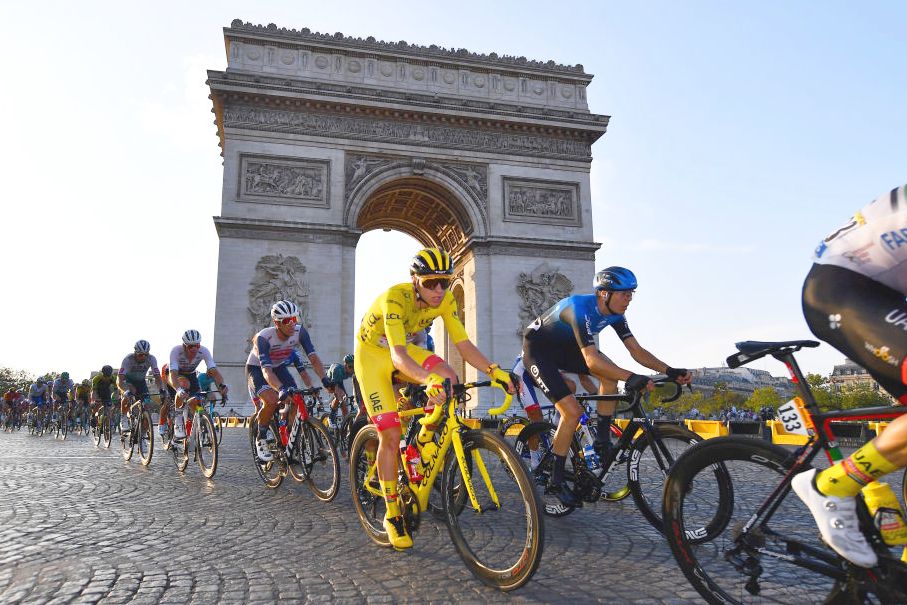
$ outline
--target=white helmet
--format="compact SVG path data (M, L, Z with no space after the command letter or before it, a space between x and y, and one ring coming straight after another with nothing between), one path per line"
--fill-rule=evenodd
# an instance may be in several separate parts
M294 317L299 318L299 310L296 304L291 301L285 300L281 300L273 304L270 312L272 320L280 320Z
M138 340L134 346L134 352L141 354L141 353L148 354L150 351L150 343L145 340Z
M201 338L199 331L192 329L185 331L182 336L182 341L184 345L196 345L200 344Z

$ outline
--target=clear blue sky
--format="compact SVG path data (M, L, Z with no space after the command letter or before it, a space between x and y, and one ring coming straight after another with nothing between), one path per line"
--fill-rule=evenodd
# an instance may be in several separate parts
M639 340L672 365L719 366L737 340L809 337L799 306L799 290L815 243L873 197L907 180L907 81L904 77L906 5L900 2L462 2L454 3L402 2L164 2L4 3L0 34L5 81L0 110L4 118L0 166L4 236L0 241L4 270L0 323L0 364L37 372L68 369L78 379L105 362L116 365L137 338L147 338L161 357L188 327L198 328L211 344L218 242L210 216L219 214L222 172L204 70L225 68L222 31L235 17L257 23L431 44L583 64L595 77L588 94L592 112L612 115L609 131L593 148L592 191L599 267L616 264L632 267L642 283L627 316ZM389 246L395 258L406 259L414 251L405 236L379 233L365 235L357 253L363 258ZM363 303L405 273L405 261L397 275L356 276ZM842 356L826 346L801 358L808 370L828 373ZM627 359L610 334L601 343L619 362ZM781 374L784 368L771 363L761 366Z

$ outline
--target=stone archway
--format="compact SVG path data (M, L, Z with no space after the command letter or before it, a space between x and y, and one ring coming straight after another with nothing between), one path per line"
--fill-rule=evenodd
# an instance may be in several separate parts
M371 229L395 229L451 252L459 268L453 287L469 334L481 351L501 365L509 365L519 348L521 325L547 300L591 278L596 244L592 238L590 171L592 143L605 133L609 116L590 114L585 91L592 78L583 68L495 54L485 55L443 48L253 25L236 20L225 31L227 70L207 72L224 167L222 214L214 219L220 240L214 353L233 394L244 392L243 369L249 334L267 325L266 302L277 295L305 299L308 327L324 362L336 361L353 343L355 251L360 234ZM440 329L434 332L438 352L453 356ZM463 377L471 381L478 376L470 367ZM494 403L485 398L480 409Z

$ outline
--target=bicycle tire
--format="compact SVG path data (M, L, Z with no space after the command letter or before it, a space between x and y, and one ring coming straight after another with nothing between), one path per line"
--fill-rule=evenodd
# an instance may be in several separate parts
M646 455L652 451L652 434L644 433L632 443L626 468L628 484L635 503L648 522L660 532L664 534L664 522L662 517L664 482L670 468L670 464L692 446L703 440L699 435L682 427L666 425L657 427L660 440L659 451L663 457L660 461L653 455ZM701 540L707 540L715 532L721 530L721 520L716 518L703 526L694 530ZM716 481L720 489L729 489L729 480L725 477L725 481ZM718 497L726 497L730 494L719 492ZM714 471L719 474L722 470L718 468ZM670 454L671 460L667 458L666 454ZM668 464L666 469L662 464Z
M68 425L68 413L62 412L62 411L57 415L56 436L61 439L65 441L67 435Z
M557 427L552 423L545 421L532 423L523 429L517 437L514 446L514 450L523 461L526 469L535 484L544 490L553 471L553 454L545 446L546 440L541 439L540 434L547 433L547 444L552 444ZM567 516L575 511L576 507L565 506L555 496L543 495L542 500L543 511L545 515L557 518ZM571 443L571 450L565 465L564 476L564 482L572 491L575 485L575 478L574 465L581 459L578 441L574 438ZM542 459L536 468L530 468L530 457L528 445L529 440L539 436L539 443L538 448Z
M375 425L369 425L360 429L353 441L349 458L350 478L350 484L352 499L360 523L367 536L374 542L381 546L390 546L389 538L383 526L386 509L384 498L368 491L364 483L370 468L375 464L375 460L369 460L368 452L372 447L376 452L378 444L378 434Z
M257 418L253 416L249 424L249 438L253 464L258 474L267 488L274 489L280 486L284 480L285 474L282 470L279 460L275 457L271 460L266 462L259 459L257 453L256 441L259 428ZM270 426L273 435L278 435L278 430L276 424L272 422Z
M164 451L169 451L173 446L173 438L174 432L172 418L169 418L164 427L164 433L161 434L161 440Z
M150 464L153 457L154 441L154 426L149 412L143 411L139 417L138 424L139 434L137 440L138 449L142 465L147 467Z
M173 437L173 428L171 424L165 429L165 433L170 433L169 448L171 452L175 466L180 473L184 473L189 464L189 455L188 448L189 438L185 436L182 440L178 440Z
M336 448L330 435L322 424L310 418L306 422L302 428L304 438L300 441L305 450L303 458L306 470L306 483L316 498L324 502L330 502L336 497L339 491L340 479L340 468L338 455Z
M666 482L663 512L667 539L675 559L689 582L707 602L720 605L764 602L800 604L833 601L847 592L841 581L808 570L794 562L813 553L811 560L843 568L840 558L822 543L809 511L796 495L787 491L768 523L752 525L751 518L756 509L775 488L792 466L794 459L784 448L750 438L729 436L710 439L691 448L676 461ZM717 519L722 529L706 540L699 539L687 526L702 527L702 519ZM753 544L745 551L737 547L736 541L745 527L749 528L744 538ZM726 491L715 489L715 482L730 481ZM716 465L724 469L724 474L715 474ZM788 550L791 544L800 544L793 552ZM751 575L758 571L758 577L754 581Z
M480 430L469 430L461 434L464 450L475 472L465 471L471 475L473 489L479 502L479 511L475 511L465 493L465 480L456 455L451 452L445 464L441 487L449 532L455 547L469 570L484 583L504 591L516 590L530 580L538 567L544 548L544 531L540 500L522 460L499 434ZM476 471L485 466L500 505L496 505L481 473ZM511 524L516 526L517 530L500 529ZM484 527L471 527L480 520ZM518 549L512 546L513 541L518 544Z
M217 468L219 454L216 430L212 421L206 414L198 414L198 421L193 427L193 432L196 432L196 459L202 472L203 476L210 479L215 475Z
M120 431L123 450L123 456L126 461L131 460L135 446L132 436L135 429L136 431L136 425L131 419L130 421L128 434L125 434L121 431Z
M217 440L218 447L222 442L223 436L223 420L221 416L216 412L211 413L211 418Z
M106 413L102 414L103 419L103 423L100 428L101 432L101 442L105 449L109 449L112 441L110 421Z
M103 436L103 423L104 421L102 413L98 413L95 417L95 426L93 427L92 434L94 444L96 448L100 448L102 442Z

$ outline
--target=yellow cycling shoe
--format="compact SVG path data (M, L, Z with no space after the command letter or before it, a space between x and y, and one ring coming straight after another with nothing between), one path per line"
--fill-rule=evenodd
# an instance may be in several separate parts
M408 533L402 516L398 516L391 518L384 518L383 525L388 535L390 545L397 550L403 550L413 547L413 541L411 537Z

